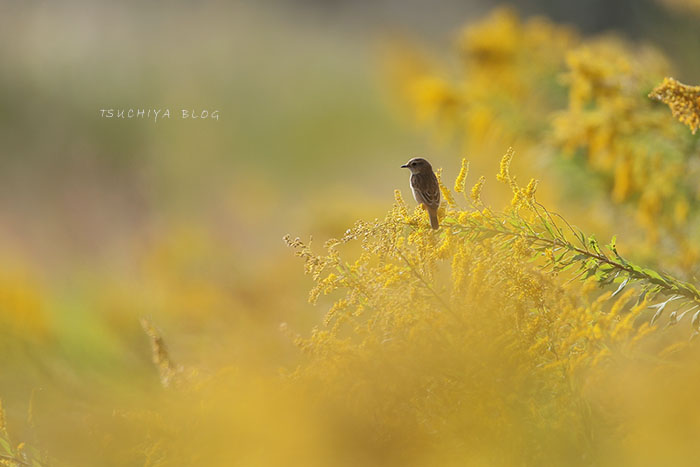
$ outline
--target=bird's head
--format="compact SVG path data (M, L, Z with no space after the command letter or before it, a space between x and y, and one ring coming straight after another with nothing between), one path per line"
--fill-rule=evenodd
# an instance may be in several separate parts
M416 157L411 159L405 164L400 167L403 168L407 168L413 173L420 173L432 171L432 167L428 161L420 157Z

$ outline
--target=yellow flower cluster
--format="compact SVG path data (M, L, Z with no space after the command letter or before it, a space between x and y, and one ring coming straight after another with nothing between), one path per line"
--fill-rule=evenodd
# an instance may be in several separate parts
M474 186L472 188L470 194L472 200L475 205L482 205L481 195L485 181L485 177L481 176Z
M462 158L462 163L459 174L455 181L454 188L455 193L465 193L465 185L466 179L468 175L469 169L469 163L466 158Z
M462 72L453 78L427 57L411 60L399 54L403 72L394 76L417 114L462 137L465 151L475 155L473 162L479 167L490 167L487 154L504 141L518 141L521 164L545 166L555 168L545 175L546 186L562 185L568 196L584 196L590 205L592 225L609 224L612 217L627 219L616 228L647 250L660 247L666 249L664 257L669 267L679 267L692 275L700 253L693 241L687 241L688 226L696 226L700 194L696 181L700 174L700 168L689 162L693 156L691 135L684 134L657 104L643 96L670 71L670 64L660 52L650 46L636 46L613 36L581 38L572 30L538 18L523 21L511 10L499 9L481 21L467 26L460 33L456 51L464 65ZM675 116L695 131L700 123L699 89L668 79L649 95L669 104ZM441 102L415 99L410 83L434 80L441 82ZM692 237L700 240L700 229L693 227ZM672 246L662 241L663 237L674 237ZM557 204L560 200L547 198L548 203Z
M494 142L536 130L537 122L530 113L551 107L549 95L532 91L544 83L554 82L561 56L576 39L571 29L553 24L543 18L535 18L523 23L511 9L498 9L481 23L464 28L460 34L457 45L463 64L464 75L459 82L452 82L433 60L417 53L415 47L404 47L395 53L391 62L390 74L404 98L411 104L420 123L436 122L439 126L459 132L466 130L469 135L469 143L476 151L484 141Z
M559 113L553 121L554 140L564 151L565 155L572 157L575 152L582 149L591 170L612 176L611 199L617 203L641 196L639 209L645 216L648 225L660 212L663 206L660 201L669 196L662 187L680 175L672 165L662 166L659 162L663 156L655 146L649 144L649 140L658 134L657 129L665 126L663 115L653 111L649 102L639 98L640 93L648 84L644 78L650 76L662 76L666 70L666 64L659 56L647 51L637 55L620 42L607 40L590 43L571 51L567 56L568 71L566 78L569 88L569 105L567 109Z
M683 84L672 78L668 77L650 93L649 97L659 100L667 104L670 108L674 116L681 122L687 125L694 135L700 125L700 86L691 86Z
M512 188L514 195L529 200L509 209L513 218L484 209L463 209L452 203L447 206L442 230L433 232L420 208L410 214L398 190L394 207L383 220L357 223L342 239L329 241L326 254L316 255L301 240L287 241L297 250L315 279L315 289L336 297L323 328L315 329L308 338L297 341L309 358L295 373L295 378L318 387L317 395L334 407L352 399L351 416L360 427L372 427L388 464L400 464L410 446L423 446L419 452L431 460L479 459L489 465L511 465L527 459L527 465L569 465L577 459L592 458L605 442L583 440L608 440L615 436L613 418L599 417L592 421L584 382L594 374L603 374L614 359L634 357L652 330L648 320L639 322L649 304L646 299L637 300L640 290L617 285L619 291L595 289L593 276L582 285L573 274L542 269L539 243L544 237L527 224L506 237L497 233L518 222L519 211L534 210L535 181L520 189L509 171L513 153L510 148L503 158L497 178ZM354 260L337 253L339 246L359 242L362 251ZM562 259L562 245L555 242L541 254L553 264ZM596 244L589 257L602 254Z
M565 157L572 158L583 156L587 167L600 178L608 181L610 202L633 208L638 223L644 228L651 243L657 243L663 234L669 233L676 236L687 225L686 221L698 192L693 181L695 174L688 170L687 144L669 119L652 102L639 97L661 76L667 73L668 67L663 57L649 49L635 50L622 42L608 39L588 43L567 54L567 68L566 81L569 86L569 104L566 110L556 113L552 121L553 141ZM673 88L673 108L679 119L692 126L691 89L676 87L658 90L655 96ZM680 255L696 256L689 249ZM663 94L663 99L672 99L671 94Z

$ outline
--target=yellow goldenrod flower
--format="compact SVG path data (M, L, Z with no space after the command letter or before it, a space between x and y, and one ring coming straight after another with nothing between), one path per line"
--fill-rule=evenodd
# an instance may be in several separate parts
M512 179L510 175L510 166L514 153L512 148L508 148L506 154L502 157L499 168L499 172L497 175L497 179L503 182L510 183Z
M456 207L457 205L455 200L452 194L448 188L444 185L441 179L442 169L438 169L435 173L438 183L439 188L442 195L445 200L450 207Z
M649 94L649 97L661 101L668 105L671 110L674 117L689 127L694 135L700 125L700 86L694 86L686 85L672 78L668 77Z
M455 181L454 188L455 193L465 193L465 187L466 179L468 175L469 167L469 163L465 157L462 160L460 171Z
M485 181L485 177L481 176L475 185L471 188L471 198L474 204L478 206L482 204L481 198L481 194Z
M533 178L529 182L527 186L524 191L524 196L528 203L534 203L535 201L535 195L537 188L538 182L539 181Z

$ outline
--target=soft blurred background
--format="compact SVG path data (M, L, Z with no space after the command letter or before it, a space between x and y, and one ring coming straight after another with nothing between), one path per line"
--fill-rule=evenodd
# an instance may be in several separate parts
M473 173L492 175L505 148L531 149L528 137L509 136L475 144L427 124L404 99L399 78L405 54L424 54L439 64L445 76L459 76L460 61L456 49L462 28L491 14L499 1L412 1L96 2L3 1L0 5L0 307L0 396L14 445L25 439L61 465L157 465L157 456L147 462L146 449L115 427L120 412L157 402L161 388L139 318L146 317L160 330L175 362L209 376L231 367L246 379L275 378L282 369L295 367L300 357L290 333L308 334L327 310L306 304L310 281L281 239L286 232L322 242L343 232L357 220L383 216L393 202L393 190L400 187L408 200L407 174L398 167L413 155L425 155L453 181L463 156L473 159ZM651 44L672 63L673 76L687 83L700 83L698 4L690 1L566 1L530 0L518 2L513 13L524 20L541 15L581 36L618 35L634 46ZM582 221L604 237L622 230L641 237L640 258L650 258L646 232L633 222L611 229L609 222L618 212ZM100 109L171 109L170 120L100 118ZM523 162L524 176L546 179L554 164ZM219 111L219 119L181 120L180 109ZM566 107L567 91L557 83L551 98ZM574 201L570 210L583 219L591 205ZM692 279L694 268L671 262L667 266ZM523 118L544 119L537 107L523 108ZM295 418L288 413L277 421L292 432ZM557 180L577 171L568 166L550 176ZM543 195L558 206L560 198L544 188ZM259 388L254 385L240 390L253 399ZM235 409L245 413L245 396ZM257 456L244 465L259 465Z

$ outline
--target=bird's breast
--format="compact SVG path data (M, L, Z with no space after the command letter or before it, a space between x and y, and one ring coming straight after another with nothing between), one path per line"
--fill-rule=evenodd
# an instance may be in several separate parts
M422 198L418 195L414 186L414 182L413 177L414 179L415 175L411 175L410 180L410 186L412 193L413 196L416 201L416 202L421 203L423 202Z

